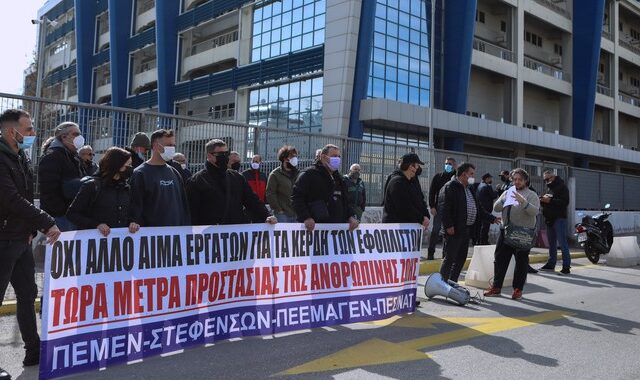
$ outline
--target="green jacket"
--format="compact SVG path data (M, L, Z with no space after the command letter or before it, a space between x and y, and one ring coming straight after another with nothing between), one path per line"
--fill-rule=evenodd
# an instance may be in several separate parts
M296 215L292 206L291 197L293 186L300 172L296 169L289 173L285 172L282 167L278 167L271 172L268 178L266 189L266 199L271 208L274 213L279 213L283 212L290 217L295 217Z

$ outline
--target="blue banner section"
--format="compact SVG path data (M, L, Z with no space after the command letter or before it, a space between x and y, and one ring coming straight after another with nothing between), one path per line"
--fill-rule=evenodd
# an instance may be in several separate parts
M297 330L383 319L399 314L414 311L416 288L390 292L282 303L234 307L150 323L68 336L41 343L42 357L40 367L40 378L53 378L96 369L205 344L233 338L274 334Z

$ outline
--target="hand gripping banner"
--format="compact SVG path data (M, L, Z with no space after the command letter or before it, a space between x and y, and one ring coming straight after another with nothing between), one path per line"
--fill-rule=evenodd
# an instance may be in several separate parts
M95 230L64 232L59 241L46 250L40 378L53 378L141 359L186 348L238 337L264 335L318 327L383 319L414 310L422 231L418 224L364 224L350 233L345 224L317 225L315 231L307 232L302 224L250 225L144 228L132 235L125 229L114 229L106 239Z

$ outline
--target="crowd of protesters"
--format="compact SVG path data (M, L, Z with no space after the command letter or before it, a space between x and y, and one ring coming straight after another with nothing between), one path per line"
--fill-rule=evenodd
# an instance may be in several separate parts
M298 149L286 144L277 153L280 165L266 175L261 155L254 155L247 170L240 172L241 156L230 149L223 140L213 139L206 143L202 169L192 174L183 154L176 152L176 138L172 130L159 129L148 135L141 132L134 135L128 148L113 147L106 149L98 163L94 162L94 151L86 142L77 123L65 122L55 128L54 135L43 143L38 165L40 208L34 206L34 177L26 150L34 147L35 131L29 114L22 110L11 109L0 114L0 224L0 305L9 283L13 284L17 299L17 317L26 351L24 366L39 364L39 345L34 305L37 293L31 242L39 230L50 243L56 242L62 230L96 229L104 236L108 236L113 228L126 228L133 234L143 227L293 222L303 223L306 229L313 230L317 223L347 223L350 230L357 229L367 205L366 191L359 164L353 163L345 176L338 172L343 165L339 146L327 145L316 151L314 164L304 170L299 169ZM529 176L522 168L500 173L503 184L493 191L490 173L483 175L481 186L475 186L475 166L469 163L458 164L451 156L445 160L444 171L434 176L426 200L418 178L424 164L416 153L408 153L399 158L397 169L388 176L383 192L383 223L416 223L427 229L433 216L433 232L429 240L428 259L433 259L437 240L444 238L443 261L440 271L443 279L457 281L466 257L470 239L479 244L487 244L489 225L508 217L510 223L527 227L535 226L537 213L541 207L553 233L550 240L560 240L563 254L563 273L569 273L570 257L566 248L566 212L568 193L562 180L549 171L544 173L549 190L540 200L528 186ZM506 246L502 229L496 247L496 279L487 296L499 295L505 271L512 255L517 259L513 299L521 298L529 252ZM549 261L542 269L554 269L556 261L555 243ZM504 207L508 195L514 198L510 206ZM492 212L502 213L501 217L493 216ZM515 185L515 192L506 191Z

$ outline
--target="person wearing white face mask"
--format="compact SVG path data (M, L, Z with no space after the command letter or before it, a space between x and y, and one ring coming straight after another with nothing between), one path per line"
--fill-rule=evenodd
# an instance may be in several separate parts
M291 198L293 207L297 216L297 220L304 223L308 231L314 230L316 223L349 223L349 231L357 228L359 222L353 209L348 203L346 184L339 172L341 165L340 149L336 146L329 144L322 149L320 156L313 166L306 169L298 178L294 185Z
M298 152L294 146L285 145L278 150L278 158L282 165L274 170L269 175L266 188L266 199L274 214L277 218L279 222L288 223L296 223L296 215L291 202L291 196L294 184L297 179L299 174L298 165Z
M260 170L262 163L262 157L258 154L253 156L251 164L251 168L246 170L242 172L242 174L255 194L256 194L260 201L264 203L266 202L266 195L267 177L265 173Z
M42 209L54 217L59 228L63 231L75 230L75 226L66 218L66 212L81 187L81 178L86 175L77 151L86 144L78 125L72 122L64 122L57 126L54 133L55 137L40 160L38 168L38 178L40 193L40 200Z
M442 230L444 234L443 259L440 271L441 276L445 282L450 279L457 282L468 253L469 241L475 221L479 218L492 223L499 223L502 218L497 218L483 209L474 195L468 187L475 183L475 166L470 163L463 163L456 169L456 176L443 186L438 196L438 211L442 219Z
M192 172L187 168L187 163L185 155L182 153L175 153L171 161L166 162L178 171L181 175L183 179L184 183L186 183L188 179L192 176Z
M135 169L130 181L130 191L131 197L129 209L129 231L133 233L138 231L140 227L153 226L184 226L192 224L182 176L177 170L166 163L173 158L175 151L175 136L172 130L159 129L152 133L150 141L152 152L151 158Z

